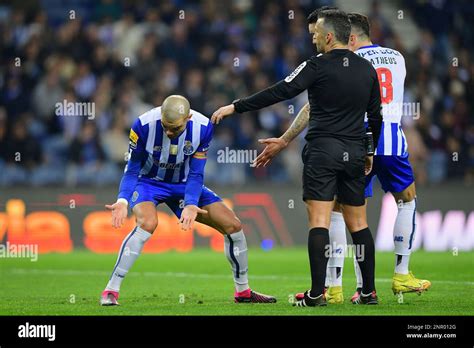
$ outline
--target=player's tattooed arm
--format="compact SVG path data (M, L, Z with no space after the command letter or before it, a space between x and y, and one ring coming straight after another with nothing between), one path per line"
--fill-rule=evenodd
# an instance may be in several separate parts
M308 102L300 111L287 131L280 137L288 144L297 136L308 126L310 115L310 107Z
M253 165L257 167L264 166L264 167L282 150L297 136L306 128L309 122L310 112L310 107L308 102L299 112L295 119L289 128L280 138L276 138L260 139L259 143L267 145L263 151L254 161Z

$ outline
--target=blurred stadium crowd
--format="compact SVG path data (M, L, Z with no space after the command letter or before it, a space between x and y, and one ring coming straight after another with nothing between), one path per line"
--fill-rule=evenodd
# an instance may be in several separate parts
M306 16L320 5L333 5L332 1L291 0L283 1L208 1L48 0L38 1L23 0L0 3L0 185L90 185L117 184L123 171L128 144L128 132L133 120L145 111L161 103L169 94L182 94L190 100L192 108L209 116L217 107L263 88L285 77L302 61L314 54L306 23ZM474 9L469 1L438 2L400 0L400 7L411 11L420 32L421 44L412 52L406 50L403 39L394 32L380 10L381 4L374 2L370 13L373 42L400 50L407 60L406 100L421 103L420 119L404 117L403 121L418 185L443 182L447 178L474 184L474 27ZM303 93L290 103L281 103L261 111L227 119L216 130L208 164L206 183L242 184L251 180L300 183L300 155L303 137L289 147L269 168L255 169L246 164L217 163L218 149L262 149L255 140L262 137L278 136L287 128L307 98ZM95 117L70 117L57 112L56 102L94 102Z

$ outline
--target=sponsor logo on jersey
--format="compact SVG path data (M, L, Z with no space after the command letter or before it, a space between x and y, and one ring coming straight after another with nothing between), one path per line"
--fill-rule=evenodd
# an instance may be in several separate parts
M158 161L160 160L154 160L154 164L158 166L159 168L168 169L178 169L182 167L183 162L177 163L163 163Z
M395 242L403 242L403 236L395 236L394 239Z
M170 145L170 149L169 151L170 155L177 155L178 153L178 145L172 145L174 144Z
M290 75L285 78L285 82L289 83L290 82L302 71L305 66L306 66L307 62L306 61L302 63L301 63Z
M162 146L154 146L153 151L156 152L160 152L162 150Z

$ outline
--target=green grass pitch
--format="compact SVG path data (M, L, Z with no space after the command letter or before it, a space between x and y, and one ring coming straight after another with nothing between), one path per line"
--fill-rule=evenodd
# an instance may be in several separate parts
M99 294L103 290L115 262L116 255L99 255L84 251L76 251L70 254L50 254L40 255L37 262L32 262L28 259L0 258L0 315L474 315L473 252L460 252L457 256L447 252L439 253L415 252L411 259L411 268L416 275L432 281L432 288L420 296L413 294L405 294L402 303L391 293L391 280L393 269L394 257L392 253L377 253L376 266L377 291L380 299L380 306L353 306L349 301L355 287L355 279L352 260L347 258L343 275L345 304L317 308L293 308L288 301L292 294L305 290L309 287L309 268L305 248L279 249L264 251L256 248L249 251L249 277L251 287L258 291L277 296L277 304L233 304L233 284L229 265L224 255L205 249L200 249L187 253L142 254L123 283L118 307L99 307L98 302Z

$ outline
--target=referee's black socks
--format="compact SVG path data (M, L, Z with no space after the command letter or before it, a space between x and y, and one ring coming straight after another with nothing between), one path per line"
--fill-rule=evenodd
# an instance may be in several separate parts
M312 281L312 285L310 295L312 297L316 297L320 295L324 292L324 288L326 275L326 269L330 252L326 250L330 246L329 233L328 229L317 227L318 228L313 228L309 231L308 240L308 249Z
M355 248L356 257L361 271L363 282L362 294L369 294L375 290L375 274L375 250L374 241L371 233L369 227L351 234Z

